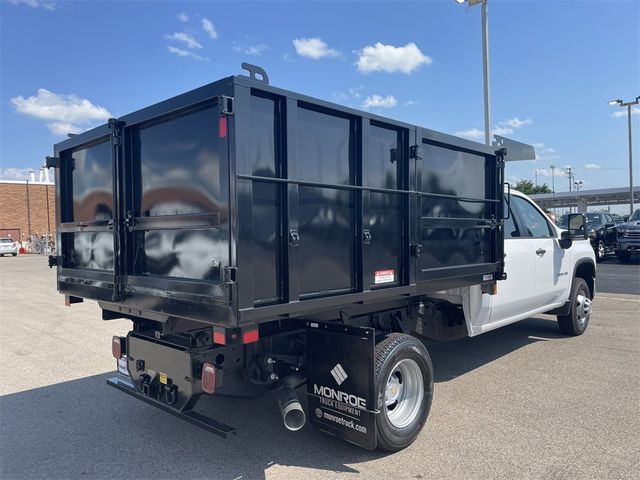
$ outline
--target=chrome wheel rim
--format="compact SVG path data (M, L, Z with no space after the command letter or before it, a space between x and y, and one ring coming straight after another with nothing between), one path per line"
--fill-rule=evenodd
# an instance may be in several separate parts
M603 242L601 240L598 244L598 254L599 258L603 258L605 254L605 246Z
M580 290L576 297L576 315L578 323L582 326L588 319L591 313L592 309L592 302L589 298L587 294L584 290Z
M402 428L411 424L418 417L424 396L424 385L422 373L418 364L413 359L403 359L398 362L392 370L387 380L385 392L385 413L390 423L397 428Z

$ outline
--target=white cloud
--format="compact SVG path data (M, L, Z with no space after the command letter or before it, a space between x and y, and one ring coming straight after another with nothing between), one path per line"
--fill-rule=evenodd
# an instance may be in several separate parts
M9 167L11 168L0 169L0 180L27 180L29 177L29 172L36 169L26 168L17 168Z
M620 109L614 112L612 115L615 118L620 118L625 117L625 119L628 115L626 107L625 109ZM640 113L640 107L632 107L631 110L632 115L639 115Z
M167 48L169 52L181 57L186 57L191 58L195 60L210 60L206 57L204 57L196 54L191 51L186 50L182 49L169 45L167 45Z
M177 15L177 19L182 22L188 22L189 18L189 17L186 13L182 12Z
M532 120L529 118L523 119L519 119L518 117L515 117L511 118L504 121L498 122L499 126L505 127L509 127L515 129L521 128L523 126L528 125L532 123Z
M416 105L420 103L420 101L410 100L406 100L403 105L406 106L411 106Z
M415 43L411 42L402 47L398 47L391 45L387 45L377 42L374 46L365 46L362 50L354 52L358 54L357 67L360 72L365 73L380 71L391 73L398 72L409 74L423 65L432 63L432 59L422 53Z
M350 88L348 89L349 95L350 95L355 98L359 98L362 96L360 92L365 89L365 85L361 84L360 86L354 88Z
M294 60L289 53L284 53L282 57L285 61L292 63L294 62Z
M205 17L201 19L201 21L203 30L206 32L211 39L215 39L218 38L218 34L215 29L215 27L212 21Z
M336 57L340 55L340 52L331 48L323 41L318 36L313 38L298 38L293 40L293 44L298 55L316 60L326 57Z
M176 32L170 35L165 35L165 39L171 41L175 41L184 43L189 49L203 49L202 45L190 34L182 32Z
M47 125L51 132L57 135L63 135L67 133L77 133L90 128L98 122L105 121L113 115L105 108L94 104L88 100L75 95L57 94L42 88L35 95L27 98L20 96L12 98L11 102L18 113L33 117L42 120L49 121Z
M585 164L584 168L587 170L597 170L601 168L602 168L601 165L593 163L587 163L589 164Z
M496 125L493 129L491 133L494 135L504 136L513 134L513 128Z
M472 128L466 130L455 132L455 135L458 136L476 140L484 137L484 131L480 130L476 128Z
M234 45L233 48L236 52L240 52L244 53L248 55L260 55L270 48L264 44L258 44L256 45L251 45L247 47L243 47L242 45Z
M397 106L397 100L394 96L390 95L383 97L379 95L373 95L369 96L363 101L362 106L364 108L391 108Z
M50 11L55 10L56 6L56 2L51 1L35 0L10 0L10 4L11 3L15 5L23 4L33 8L39 8L41 7L45 9Z
M536 149L536 161L548 161L559 157L555 154L556 150L550 147L545 147L545 144L539 143L534 143L533 145Z
M515 129L518 129L533 122L530 118L520 119L517 116L503 121L499 121L492 129L492 135L505 136L513 134ZM465 130L456 132L455 135L476 140L484 137L484 131L475 128ZM542 143L533 144L534 148L545 147ZM549 154L551 151L556 152L552 149L547 149ZM537 156L536 159L540 159Z
M53 122L47 124L48 127L53 134L61 136L67 135L68 133L75 134L81 133L84 129L76 125L66 122Z
M339 103L355 108L355 102L362 98L362 91L365 89L365 85L359 85L361 86L348 88L346 92L344 91L336 92L332 93L331 97L333 101Z

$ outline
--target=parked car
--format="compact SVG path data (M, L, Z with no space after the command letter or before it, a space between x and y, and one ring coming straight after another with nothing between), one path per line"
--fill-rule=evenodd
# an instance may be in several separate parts
M629 261L631 255L640 253L640 209L636 209L627 222L617 226L617 240L615 246L615 251L619 261L623 263Z
M608 253L613 253L616 247L617 233L616 235L617 227L612 217L609 213L603 212L590 212L585 214L587 223L586 227L596 258L598 262L602 261ZM568 215L564 214L557 223L561 228L566 229Z
M618 225L622 223L625 223L625 218L617 214L613 213L610 214L615 224Z
M8 255L17 256L18 254L19 244L11 238L7 237L5 238L0 238L0 256Z

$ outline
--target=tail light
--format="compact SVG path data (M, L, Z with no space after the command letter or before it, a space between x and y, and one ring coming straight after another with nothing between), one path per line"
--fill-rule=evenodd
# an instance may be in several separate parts
M112 355L117 359L123 358L121 357L126 354L126 337L113 336L112 341Z
M202 391L208 394L213 394L215 390L216 378L216 369L213 365L209 363L205 363L202 368Z

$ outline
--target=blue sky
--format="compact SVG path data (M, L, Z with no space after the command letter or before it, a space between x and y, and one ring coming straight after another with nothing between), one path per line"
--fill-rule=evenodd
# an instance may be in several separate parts
M30 0L0 0L0 177L24 178L27 168L37 169L67 131L79 131L228 75L242 73L239 65L243 60L265 67L273 85L375 112L437 130L483 140L482 62L480 8L457 5L453 0L415 2L124 2ZM622 109L606 105L611 98L633 99L640 94L640 1L509 1L489 0L492 113L494 126L508 137L537 145L539 160L508 165L509 179L528 178L551 184L549 165L556 164L556 191L568 190L568 178L557 175L561 168L570 164L588 189L628 185L627 128ZM634 116L636 184L640 184L640 108Z

